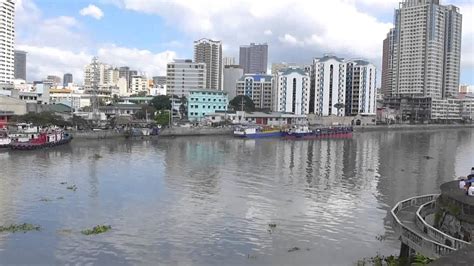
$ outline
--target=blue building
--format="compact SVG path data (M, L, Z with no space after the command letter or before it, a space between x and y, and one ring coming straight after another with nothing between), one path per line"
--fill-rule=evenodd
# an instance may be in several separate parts
M228 105L228 96L226 92L213 90L202 90L200 91L190 91L188 99L188 119L191 121L199 121L204 118L206 114L213 113L217 111L227 111Z

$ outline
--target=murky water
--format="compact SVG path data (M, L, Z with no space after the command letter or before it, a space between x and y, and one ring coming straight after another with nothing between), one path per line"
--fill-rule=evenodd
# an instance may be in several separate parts
M425 132L378 132L357 134L352 140L291 141L269 140L242 140L229 137L193 137L161 139L154 141L74 141L70 145L44 151L26 152L0 152L0 225L25 222L41 225L41 231L24 233L0 233L0 264L86 264L235 265L351 265L360 258L381 254L397 254L399 246L390 227L389 209L399 200L415 195L437 192L440 184L468 172L474 163L474 130L440 130ZM79 232L98 224L111 224L112 230L102 235L86 236ZM69 185L77 185L77 191L65 189ZM269 227L268 223L276 223L276 228ZM297 246L297 251L287 252ZM103 158L94 158L97 153Z

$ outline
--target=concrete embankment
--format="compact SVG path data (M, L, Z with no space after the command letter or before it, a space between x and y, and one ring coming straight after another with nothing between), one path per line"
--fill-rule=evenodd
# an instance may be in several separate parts
M173 128L168 128L164 129L160 132L160 136L168 137L179 136L195 136L216 135L230 135L234 132L232 128L189 128L179 127L175 127Z
M359 132L380 131L385 131L408 130L429 130L450 129L460 129L465 128L467 129L474 128L474 124L431 124L415 125L399 124L394 125L375 125L355 126L354 128L355 132Z
M77 139L105 139L120 138L124 138L125 136L123 132L119 132L115 130L102 130L98 131L73 131L71 132L74 138Z

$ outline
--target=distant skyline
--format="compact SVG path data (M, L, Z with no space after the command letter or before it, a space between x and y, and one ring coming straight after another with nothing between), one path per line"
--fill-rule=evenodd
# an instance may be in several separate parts
M223 55L238 58L239 46L251 43L269 43L268 62L294 62L302 64L310 64L313 57L332 54L347 58L360 58L369 60L377 66L379 73L378 84L380 84L381 63L383 39L392 25L394 9L398 7L399 0L334 0L330 1L288 0L269 0L253 1L247 0L225 1L203 0L199 1L185 0L86 0L64 1L38 0L16 0L16 49L28 51L27 75L29 80L41 79L48 75L61 75L72 72L76 81L82 82L83 68L95 54L103 62L119 66L127 66L145 73L150 77L165 74L166 64L176 58L193 58L193 41L203 38L210 38L223 41ZM474 84L474 1L468 0L440 1L444 4L452 4L460 7L463 18L463 29L461 75L461 84Z

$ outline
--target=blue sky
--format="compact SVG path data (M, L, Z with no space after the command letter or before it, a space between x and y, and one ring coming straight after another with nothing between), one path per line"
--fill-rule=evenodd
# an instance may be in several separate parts
M398 0L260 0L234 0L230 1L216 0L27 0L17 0L17 47L28 52L28 79L39 79L49 74L61 75L66 72L72 72L78 80L82 80L82 68L94 55L98 55L101 61L119 66L128 65L150 76L164 74L166 63L175 58L192 58L192 41L204 37L223 40L225 56L238 57L238 46L252 42L268 42L270 62L282 62L309 63L311 58L330 53L349 58L364 58L381 67L382 42L392 22L393 11L398 5ZM464 17L463 37L462 83L474 84L473 1L467 0L441 1L459 6ZM80 12L87 7L89 12Z

